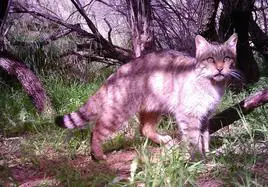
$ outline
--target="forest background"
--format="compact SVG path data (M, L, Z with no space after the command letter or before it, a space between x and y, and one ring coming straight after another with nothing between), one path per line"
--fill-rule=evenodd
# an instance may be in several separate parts
M193 185L206 186L210 184L221 186L226 185L261 186L268 183L267 105L268 95L267 85L268 41L268 3L264 0L221 0L195 0L191 1L175 0L92 0L88 1L78 0L63 1L41 0L8 0L1 2L0 18L1 23L0 82L1 95L0 104L0 141L1 145L0 156L0 183L5 184L22 184L56 186L128 185L163 186ZM207 162L190 163L185 160L183 154L178 150L171 153L163 147L154 144L139 136L137 119L133 118L121 131L109 139L104 146L110 157L106 163L97 163L91 160L89 153L90 128L71 132L56 128L53 121L54 115L67 113L74 110L96 91L103 81L121 65L128 62L132 59L155 50L172 49L195 55L194 37L199 34L211 41L224 42L234 32L238 33L237 60L237 68L245 75L242 83L238 82L227 91L225 98L217 113L210 121L210 127L213 140L211 146L213 150ZM159 130L174 135L177 130L171 117L165 118L161 123Z

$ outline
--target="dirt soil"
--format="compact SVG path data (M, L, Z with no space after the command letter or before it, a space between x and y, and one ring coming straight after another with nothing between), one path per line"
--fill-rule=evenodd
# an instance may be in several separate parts
M86 155L76 155L71 159L57 153L52 149L48 148L45 152L46 153L36 157L36 164L31 159L31 163L21 155L20 145L25 140L21 137L5 139L0 137L0 186L12 186L17 185L23 187L28 187L37 186L45 183L48 186L62 186L60 182L54 178L58 168L66 167L66 165L76 172L80 172L80 176L86 176L95 175L98 173L113 175L120 180L128 180L130 173L130 166L133 160L137 155L136 150L125 150L115 151L108 154L108 160L97 162L92 160L90 156ZM217 187L224 186L223 181L211 178L204 175L198 181L198 186L210 187ZM255 174L268 173L268 163L267 161L263 163L256 163L254 167L251 169ZM160 148L151 148L151 152L157 157L160 152ZM264 176L267 180L268 180L268 176Z
M23 141L23 137L15 137L17 138L0 139L0 186L8 186L17 185L22 187L26 187L37 186L44 183L50 186L61 186L59 181L54 178L55 172L55 168L59 168L63 167L67 165L75 171L80 173L80 176L87 176L94 175L97 173L108 174L116 176L120 180L127 180L130 174L130 166L133 160L137 155L136 150L127 150L115 151L107 155L108 159L104 161L95 161L91 159L91 156L87 155L75 155L75 157L71 159L64 155L60 155L50 148L44 151L46 153L36 157L36 163L30 162L26 159L21 154L20 146ZM158 148L152 148L151 151L156 153L161 150Z

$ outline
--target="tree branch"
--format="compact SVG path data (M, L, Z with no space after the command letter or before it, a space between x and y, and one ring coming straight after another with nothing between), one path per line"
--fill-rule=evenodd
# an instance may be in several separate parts
M86 20L88 25L93 33L93 34L86 31L81 28L79 24L71 24L63 21L55 16L51 15L47 13L42 13L41 11L37 11L33 8L27 7L27 8L20 3L17 2L12 4L13 8L13 10L17 13L28 13L34 17L36 18L40 18L41 17L48 20L56 23L69 29L78 33L79 35L87 37L89 39L93 39L99 43L102 47L103 50L102 53L105 57L116 59L124 63L128 62L132 57L132 53L129 50L113 45L108 41L104 38L102 36L94 25L91 21L85 14L85 12L82 7L78 0L72 0L72 1L76 6L81 14Z
M0 52L0 66L9 74L15 76L19 80L27 94L31 98L33 103L39 112L47 115L51 115L53 112L52 105L43 87L41 82L33 72L21 61L8 52Z
M70 14L66 20L67 21L76 13L79 11L77 10L76 10ZM95 0L91 0L90 2L83 6L83 8L84 8L92 4Z
M95 1L101 3L114 10L122 15L126 17L128 16L124 8L122 11L122 8L117 8L117 6L112 4L108 4L108 3L102 0L97 0Z
M71 1L77 9L78 11L82 16L85 20L88 26L92 32L92 33L96 35L96 37L101 39L102 40L104 39L105 40L98 30L93 23L86 14L85 10L84 9L79 0L71 0Z
M65 36L69 34L74 31L68 29L64 29L66 30L60 30L45 38L39 39L41 40L26 42L28 41L15 41L11 44L15 45L28 46L26 45L36 44L41 46L49 44L52 41L54 41Z
M55 16L51 15L47 13L42 13L41 11L37 11L32 8L27 7L27 8L21 4L17 2L15 4L13 1L12 5L13 11L17 13L27 13L31 15L36 18L40 18L41 17L48 20L56 23L74 31L83 36L86 36L90 38L96 38L95 35L88 32L82 29L79 24L73 24L67 23L60 19Z
M111 25L107 20L105 17L104 20L109 28L108 35L108 40L111 44L112 42L111 35L112 29Z
M83 58L90 59L92 61L97 61L105 64L109 66L121 64L119 61L112 59L107 58L92 54L81 52L73 51L69 51L65 53L64 53L59 56L61 58L68 56L73 55Z
M210 133L213 133L224 127L229 125L238 120L241 119L241 114L246 115L250 113L256 108L265 104L268 103L268 88L267 88L252 95L247 98L239 103L232 106L221 112L217 114L209 121Z
M216 30L216 23L215 19L216 17L217 11L219 4L219 0L205 0L207 1L201 0L201 15L200 15L198 23L199 23L198 34L199 34L207 38L212 41L218 41L219 38L218 37Z

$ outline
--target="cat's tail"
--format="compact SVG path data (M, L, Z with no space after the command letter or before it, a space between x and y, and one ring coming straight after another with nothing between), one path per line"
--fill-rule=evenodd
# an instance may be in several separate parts
M94 112L92 110L88 109L88 104L85 104L76 111L62 116L58 116L55 118L55 122L59 127L71 129L78 128L80 128L86 125L87 122L93 120L95 116Z

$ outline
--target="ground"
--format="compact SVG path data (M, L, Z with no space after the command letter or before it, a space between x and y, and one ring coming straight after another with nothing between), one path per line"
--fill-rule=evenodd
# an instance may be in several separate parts
M98 184L99 182L93 183L103 187L109 180L109 184L118 183L118 181L129 181L131 177L131 169L139 153L134 149L122 149L118 151L113 151L108 154L108 160L99 162L93 161L89 155L77 153L70 157L62 152L51 147L47 147L40 153L34 153L35 157L28 160L22 148L23 144L27 138L27 135L23 137L1 138L0 153L0 180L3 186L42 186L66 186L64 185L72 186L73 181L63 181L72 179L72 176L70 179L63 177L64 178L59 177L65 170L67 175L74 175L78 174L80 179L84 177L87 180L93 180L102 181L102 176L104 184ZM264 182L268 185L268 155L267 153L268 143L264 141L262 146L263 153L259 153L263 159L259 159L252 167L248 168L254 177L255 176L261 177ZM200 175L197 180L197 186L211 187L224 186L224 181L214 176L210 175L209 168L213 168L210 163L206 163L207 172ZM154 162L157 162L161 156L161 147L148 147L154 158ZM146 186L141 182L136 184L136 186ZM87 186L87 184L81 184L81 186Z

